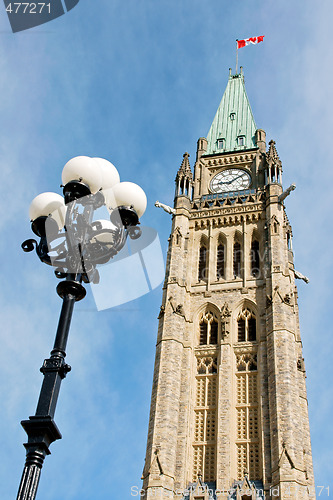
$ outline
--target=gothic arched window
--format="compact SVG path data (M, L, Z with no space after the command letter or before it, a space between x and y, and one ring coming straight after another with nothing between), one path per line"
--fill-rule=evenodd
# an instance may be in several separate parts
M216 274L217 280L226 278L225 277L225 245L221 242L219 242L217 249L217 257Z
M209 343L213 345L216 345L218 341L218 323L214 318L210 325L210 334Z
M208 250L206 245L203 241L200 245L199 254L198 276L198 281L206 281L208 272L207 265Z
M196 391L194 405L194 429L193 452L193 481L197 481L198 475L202 476L203 481L208 482L216 480L217 429L217 403L218 399L217 394L218 383L217 376L218 369L217 362L217 358L213 356L199 356L197 360Z
M199 328L200 332L200 337L199 341L200 345L204 345L207 344L208 332L208 324L207 322L202 320L200 323Z
M239 318L237 322L238 328L238 342L244 342L246 338L245 332L245 328L246 324L245 319L241 318Z
M237 240L235 240L233 250L233 265L234 277L241 277L241 258L242 250L240 242Z
M260 462L260 436L258 386L258 379L257 354L254 352L236 354L236 427L237 473L238 480L242 479L244 475L244 470L248 470L251 478L256 479L261 477Z
M259 277L260 271L260 258L259 245L259 241L255 239L252 241L251 248L251 275L256 278Z
M216 314L210 311L201 314L199 322L199 345L216 345L218 342L218 319Z
M237 318L237 341L239 342L256 341L256 317L253 311L252 311L245 307L239 314Z

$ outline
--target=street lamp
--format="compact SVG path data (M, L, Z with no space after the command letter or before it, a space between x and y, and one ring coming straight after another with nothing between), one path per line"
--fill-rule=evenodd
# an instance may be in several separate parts
M28 436L28 442L24 444L26 451L26 460L17 497L17 500L35 500L41 471L46 454L50 454L49 447L52 442L62 437L54 419L61 382L72 368L65 363L66 347L74 304L85 297L86 291L82 283L99 283L98 264L105 264L124 247L127 237L135 239L141 235L139 220L146 208L147 200L144 191L138 186L130 182L121 182L116 168L107 160L82 156L72 159L66 163L62 173L63 197L55 193L42 193L32 201L29 213L32 224L32 230L40 239L38 243L35 239L26 240L22 245L23 251L28 252L35 250L41 261L55 268L55 275L61 280L57 286L57 293L62 299L62 307L53 349L41 368L44 377L35 415L21 423ZM94 213L103 206L107 206L110 218L103 220L94 220Z

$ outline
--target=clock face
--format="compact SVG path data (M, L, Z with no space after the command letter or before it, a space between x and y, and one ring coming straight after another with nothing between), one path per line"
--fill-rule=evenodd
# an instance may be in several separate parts
M239 169L233 168L231 169L223 170L213 177L210 183L210 189L212 193L217 193L242 190L247 189L250 185L251 181L251 177L246 171Z

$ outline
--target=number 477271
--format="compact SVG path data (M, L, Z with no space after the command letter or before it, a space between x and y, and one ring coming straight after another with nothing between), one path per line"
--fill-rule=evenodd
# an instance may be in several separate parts
M327 496L329 496L329 485L328 487L320 486L317 485L318 490L319 490L318 492L318 496L321 496L322 493L326 491L324 490L327 490Z
M51 13L51 4L49 3L40 3L18 2L12 2L10 3L9 3L6 9L7 12L17 14L17 13L30 14L40 14L44 11L46 13Z

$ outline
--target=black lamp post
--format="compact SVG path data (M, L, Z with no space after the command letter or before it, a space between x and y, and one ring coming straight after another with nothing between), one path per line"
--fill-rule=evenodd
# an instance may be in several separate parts
M74 304L85 297L86 291L82 283L99 283L99 275L96 266L107 262L124 247L127 237L134 239L140 237L139 220L146 207L146 196L140 187L132 183L119 181L119 174L113 165L106 160L98 158L75 157L65 165L62 176L64 198L55 193L44 193L36 197L31 204L30 211L33 232L40 238L39 243L34 239L26 240L22 245L23 251L28 252L35 250L41 261L54 267L56 276L61 280L57 287L57 293L62 299L62 307L54 345L49 358L45 360L41 369L44 377L35 415L20 423L28 435L28 442L24 444L26 451L26 460L16 500L35 500L41 471L46 454L50 454L49 448L52 442L62 437L60 432L54 421L54 417L61 383L71 368L65 361L67 342ZM110 220L94 220L94 212L105 204L110 212Z

